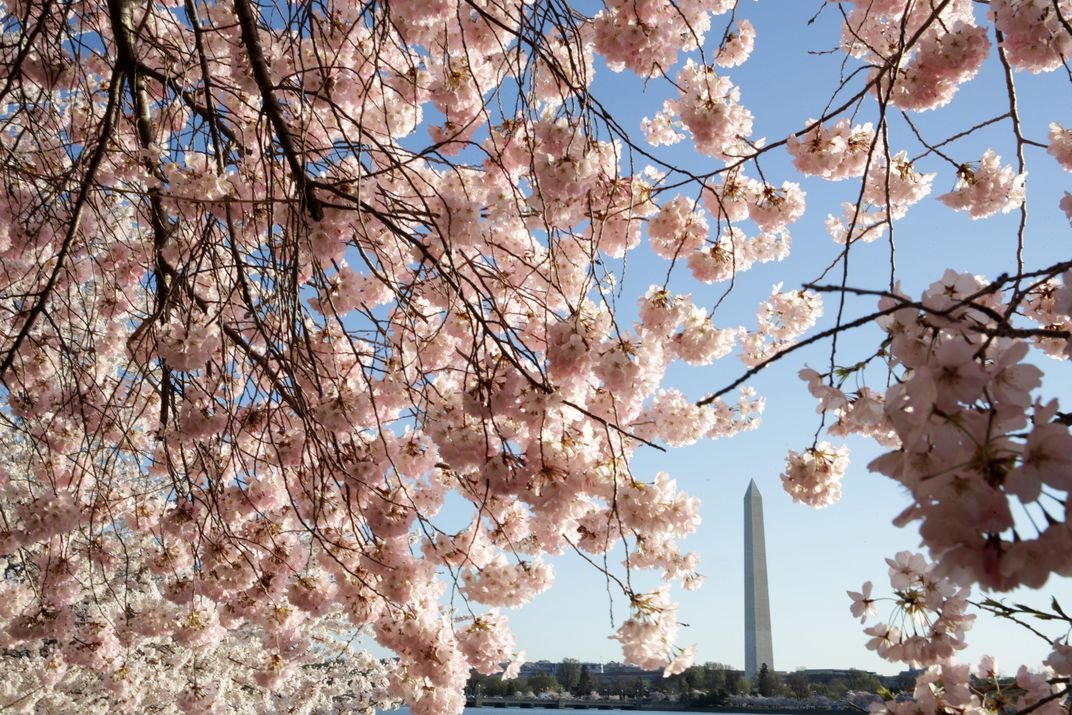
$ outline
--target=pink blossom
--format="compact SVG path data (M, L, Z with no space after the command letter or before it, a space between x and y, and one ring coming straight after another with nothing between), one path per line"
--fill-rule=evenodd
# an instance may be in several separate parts
M499 673L502 669L501 663L512 660L514 648L513 638L507 627L506 619L500 615L497 609L493 609L474 619L459 635L459 645L471 667L484 674Z
M1034 73L1049 71L1060 67L1064 59L1072 55L1072 39L1063 30L1050 2L1043 0L995 0L991 3L990 12L997 29L1005 35L1005 44L1010 64ZM1065 18L1072 12L1072 4L1065 0L1060 0L1060 11Z
M1055 641L1053 644L1053 650L1049 656L1045 659L1044 663L1052 668L1057 675L1067 676L1072 675L1072 646L1066 643Z
M901 552L893 559L887 559L893 593L894 611L890 621L876 623L864 629L864 633L871 637L867 645L885 659L913 664L940 664L945 669L957 651L965 647L964 634L973 624L974 616L966 614L968 590L955 588L949 580L934 575L932 565L920 554ZM956 666L956 670L942 671L930 670L917 681L916 698L925 701L934 695L934 690L928 687L944 677L957 676L946 684L949 694L959 698L968 698L967 689L961 686L967 682L967 666ZM861 622L866 622L871 601L869 583L862 594L849 593L853 600L853 615L863 615Z
M704 35L710 26L710 13L724 13L733 5L723 0L702 2L696 0L674 3L664 0L639 4L622 0L612 0L595 18L595 45L614 72L627 68L643 76L653 76L675 64L679 50L690 50L703 43Z
M821 374L810 368L804 368L798 372L799 378L807 382L809 392L820 401L816 409L817 413L840 407L847 404L847 399L842 391L825 383Z
M820 176L827 179L838 180L861 175L864 170L875 136L871 123L850 127L849 119L841 119L831 127L825 127L809 118L808 125L816 125L799 139L794 133L787 139L787 149L794 158L794 164L803 174Z
M696 645L691 645L682 649L663 670L663 678L681 673L688 669L693 663L695 657Z
M520 651L516 656L511 659L502 674L502 680L510 680L516 678L520 671L520 667L525 663L525 651Z
M688 668L694 649L687 649L674 658L669 657L678 628L675 608L670 604L666 586L653 593L635 595L632 600L634 615L624 622L613 637L621 643L626 662L650 669L661 668L675 670L683 665Z
M877 615L877 609L874 601L871 597L873 586L872 582L868 581L863 584L861 592L857 592L847 591L848 595L852 599L851 612L854 618L860 618L861 623L865 622L869 616Z
M1024 174L1015 174L1013 168L1000 166L1000 157L991 150L986 150L977 167L965 164L960 168L956 185L953 191L938 197L943 203L957 211L967 210L972 219L986 218L998 212L1007 213L1019 207L1025 199L1024 184L1026 178Z
M702 213L697 211L695 205L681 195L662 205L659 214L648 222L648 232L652 247L656 254L664 258L673 259L679 256L687 256L699 249L707 235L708 229L707 223Z
M1049 411L1037 410L1022 453L1022 463L1018 476L1021 483L1018 489L1022 497L1029 497L1033 494L1037 495L1038 488L1044 484L1065 492L1072 491L1072 437L1067 426L1060 423L1052 422L1044 417ZM1023 486L1023 482L1032 483L1035 487L1029 489Z
M780 283L773 287L769 299L761 304L757 316L759 331L762 335L770 337L779 342L793 341L813 326L823 312L822 303L818 295L811 291L801 290L782 292Z
M654 118L644 117L641 122L641 129L647 142L654 146L666 146L676 144L686 137L679 130L683 125L674 117L674 106L668 102L665 102L662 110L656 114Z
M687 363L695 365L704 365L709 364L729 354L733 348L735 331L715 328L706 312L698 307L693 307L686 317L681 332L673 337L673 344L677 354Z
M907 152L902 151L891 157L889 163L879 158L873 160L868 170L864 190L864 199L883 212L887 211L892 219L902 218L909 208L930 193L935 173L924 174L919 172L909 160Z
M816 508L822 508L840 500L841 490L840 483L848 466L848 449L844 447L837 448L827 442L820 442L815 447L809 448L801 454L791 450L786 459L786 469L781 476L784 489L794 500Z
M1048 153L1055 157L1059 164L1068 171L1072 171L1072 130L1067 129L1055 122L1049 124L1049 145L1047 149Z
M898 80L894 87L891 103L902 108L920 111L937 108L949 103L960 85L975 76L989 52L990 46L985 28L959 22L952 26L937 27L924 34L917 46L917 52L902 70L898 71Z
M553 569L541 561L510 563L503 556L499 556L468 576L463 586L463 592L470 598L478 602L493 606L514 607L524 604L549 587L553 579Z
M721 183L708 184L703 194L703 202L709 213L720 222L733 223L745 220L748 216L748 205L758 183L736 171L731 171Z
M983 655L975 669L975 677L988 680L992 680L997 678L999 672L996 659L990 655Z
M725 37L714 59L714 64L726 68L736 67L744 63L751 54L754 47L756 34L753 24L746 19L739 19L737 23L737 32L729 32Z
M913 582L920 581L930 568L925 559L921 554L905 551L897 553L894 559L885 559L888 565L891 584L895 589L903 590L909 588Z
M689 58L677 75L679 98L665 102L663 109L653 121L669 128L678 119L691 135L697 150L707 155L719 158L725 158L736 153L742 139L748 137L752 129L752 114L740 104L740 91L728 78L717 75L712 68L699 65ZM655 131L653 123L647 122L648 134L663 143L672 137L666 130Z
M640 315L642 323L646 329L659 336L669 336L681 323L691 307L688 296L674 296L666 290L653 285L639 301Z
M798 184L791 182L784 182L780 188L765 184L756 188L748 208L749 216L757 225L761 231L770 232L782 229L794 222L803 214L805 207L804 193Z

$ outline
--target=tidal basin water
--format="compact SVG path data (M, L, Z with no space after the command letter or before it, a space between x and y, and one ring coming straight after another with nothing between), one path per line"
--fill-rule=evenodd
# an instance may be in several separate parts
M636 710L632 708L622 709L615 708L609 709L597 709L595 702L589 709L576 709L568 708L559 710L555 709L509 707L466 707L463 715L519 715L523 713L527 715L534 715L538 713L567 713L593 715L601 712L616 713L643 713L647 715L683 715L683 710L662 710L650 709ZM377 715L411 715L408 707L402 707L396 710L385 711L377 710ZM717 715L756 715L756 713L735 713L721 712ZM604 708L611 703L601 703Z

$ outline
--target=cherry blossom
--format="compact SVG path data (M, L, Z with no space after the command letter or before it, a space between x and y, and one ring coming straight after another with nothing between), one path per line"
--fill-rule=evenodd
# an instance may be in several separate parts
M851 612L854 618L860 618L861 623L865 623L868 617L877 615L877 609L874 604L876 602L871 597L873 586L872 582L868 581L862 585L861 592L847 592L853 602L851 608Z
M1059 17L1067 18L1072 6L1067 0L1051 3L1040 0L995 0L990 9L996 28L1004 34L1009 60L1014 66L1036 73L1057 69L1072 53L1072 39L1063 31Z
M697 151L718 158L728 158L736 153L742 140L751 134L753 118L751 112L740 103L741 91L729 78L716 74L712 68L697 64L694 60L688 59L676 77L676 82L680 95L679 99L666 101L661 111L651 120L645 120L645 134L654 145L673 143L684 137L681 133L668 129L678 123L689 132Z
M741 65L747 60L753 51L756 35L755 30L751 22L745 18L737 21L737 32L729 32L725 37L713 62L721 67L729 68Z
M837 448L827 442L822 442L802 453L790 451L786 460L786 470L781 477L786 492L796 501L818 508L822 508L839 500L841 495L840 483L848 466L848 451L845 447Z
M672 259L679 255L686 256L699 249L708 234L708 224L701 211L697 212L694 205L683 197L679 196L663 205L659 213L648 222L648 232L652 247L656 254L664 258Z
M888 559L891 586L894 590L894 611L890 621L875 623L864 630L872 637L867 646L884 658L913 665L948 664L956 651L965 648L964 633L972 627L975 616L967 613L969 590L960 588L934 573L934 565L919 554L899 552L894 559ZM851 613L865 623L868 615L877 615L868 608L873 602L868 582L862 594L848 593L853 601Z
M710 26L710 15L727 12L734 4L726 0L686 0L686 2L672 3L667 0L637 4L624 0L613 0L595 18L595 44L598 51L605 56L612 70L620 71L626 67L642 75L654 75L673 66L680 50L690 50L703 43L704 36Z
M882 211L888 211L890 218L900 219L907 213L908 209L930 193L936 173L920 173L909 159L907 153L902 151L891 157L888 163L883 159L872 162L868 170L864 190L864 197L866 201Z
M509 631L509 614L555 584L551 558L577 552L619 590L630 612L614 636L628 661L672 675L687 667L697 651L679 644L674 590L701 584L699 555L682 548L702 514L681 475L642 472L636 455L757 430L768 401L747 381L761 370L798 369L797 348L831 348L820 368L800 372L829 438L866 437L884 450L869 466L904 487L907 504L894 523L916 527L927 555L892 559L894 618L867 626L870 646L885 657L928 666L915 685L920 712L968 711L998 700L970 688L968 666L954 662L968 628L967 589L1037 588L1071 570L1072 539L1062 510L1072 491L1072 437L1037 356L1072 358L1072 265L1027 266L1028 250L997 279L938 266L932 285L910 297L898 284L900 224L941 181L954 187L939 200L978 219L1026 206L1028 161L1070 166L1069 133L1054 121L1046 145L1031 133L1053 121L1021 91L1019 70L1052 72L1070 59L1069 0L995 0L990 3L845 0L817 16L814 47L833 50L843 71L804 106L754 117L758 14L750 4L724 0L608 0L599 8L533 2L422 0L266 8L248 0L151 3L86 1L54 13L47 2L2 8L0 120L0 562L0 707L31 712L223 712L377 708L403 699L416 715L460 713L469 671L516 673L524 656ZM848 450L816 435L809 448L789 454L782 480L792 497L816 507L835 501L847 472ZM1050 715L1070 659L1063 639L1048 647L1047 671L1020 670L1006 702ZM960 87L989 79L983 66L997 69L997 118L960 111ZM621 121L603 101L605 67L644 121ZM705 396L683 375L719 376L718 363L744 375ZM837 247L795 228L815 203ZM811 260L827 269L802 286L775 263ZM853 616L868 619L878 601L867 587L851 594ZM374 641L396 657L384 664L346 644ZM652 570L661 584L639 593L636 570ZM966 145L983 152L979 164L954 165ZM879 286L856 286L882 256ZM839 335L864 327L864 353ZM793 229L808 255L790 259Z
M1072 172L1072 130L1067 129L1055 122L1049 124L1049 145L1046 151L1053 156L1063 168Z
M794 158L794 166L804 174L820 176L827 179L838 180L861 175L868 161L875 136L873 127L870 123L851 127L848 119L842 119L829 128L822 126L812 118L807 122L814 127L800 138L795 135L788 136L787 150Z
M958 173L957 184L953 191L938 197L943 203L957 211L967 210L972 219L985 218L998 212L1007 213L1021 205L1024 200L1024 189L1025 175L1016 173L1008 166L1002 167L1000 163L1001 158L991 150L986 150L977 167L966 164L962 165Z
M622 643L623 650L629 659L642 667L661 667L667 662L666 653L671 648L678 625L674 617L675 612L670 605L665 587L653 593L638 595L631 604L635 614L623 623L614 637ZM680 672L691 664L695 648L690 646L671 659L665 670L666 675Z

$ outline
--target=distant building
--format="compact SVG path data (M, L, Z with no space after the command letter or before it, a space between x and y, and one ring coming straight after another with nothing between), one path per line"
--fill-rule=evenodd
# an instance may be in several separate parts
M888 688L894 690L913 690L918 676L922 671L921 669L911 668L892 676L879 676L884 685Z
M811 683L825 684L837 679L843 680L847 682L860 675L868 675L878 677L876 674L869 671L863 671L856 669L803 669L802 671Z
M538 674L555 675L558 667L558 663L544 660L539 661L525 662L520 667L519 676L527 678Z
M605 686L613 689L632 684L639 681L650 684L662 680L662 670L645 670L634 665L615 662L604 663L580 662L576 664L580 668L586 667L595 685L601 687ZM519 677L526 678L536 675L544 675L557 676L559 663L543 660L523 663L519 671Z
M552 662L545 660L526 662L520 666L519 677L527 678L533 675L542 674L556 676L558 671L559 662ZM605 666L601 663L587 663L577 662L578 668L583 667L587 667L590 674L594 676L604 673L604 667L612 667L620 665L613 662ZM623 666L626 667L635 667L633 666Z
M645 670L634 665L612 662L601 665L599 671L593 670L590 666L590 672L598 686L607 686L611 688L626 686L639 681L649 684L663 680L663 670Z
M770 671L774 670L771 623L769 601L762 504L762 498L755 481L751 480L744 498L745 614L745 673L747 678L754 678L764 663Z

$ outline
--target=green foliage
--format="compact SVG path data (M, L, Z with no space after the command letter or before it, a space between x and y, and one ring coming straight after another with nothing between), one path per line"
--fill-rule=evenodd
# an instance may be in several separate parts
M555 677L549 674L541 673L537 673L527 678L523 683L522 687L526 690L530 690L536 694L540 694L544 692L561 690L559 683Z
M466 686L466 692L471 695L481 694L488 697L509 697L515 695L519 689L519 684L517 680L502 680L500 675L486 676L473 671Z
M578 676L578 680L572 691L576 695L583 696L591 693L595 685L593 681L587 665L582 665Z
M809 697L811 692L811 684L806 674L801 671L797 671L788 674L786 678L786 685L794 697L803 699Z
M726 690L730 695L743 694L750 694L752 687L751 682L737 671L726 671Z
M823 695L834 700L839 700L844 698L849 689L848 685L845 680L838 678L834 678L822 686L815 685L816 694Z
M578 660L567 658L557 665L555 676L562 689L573 692L576 688L580 678L580 673L581 667Z
M770 697L778 693L780 684L777 674L769 669L766 663L763 663L757 676L756 688L761 696Z
M873 693L877 693L884 687L877 676L871 673L854 669L850 669L847 678L847 683L848 689L855 691Z

